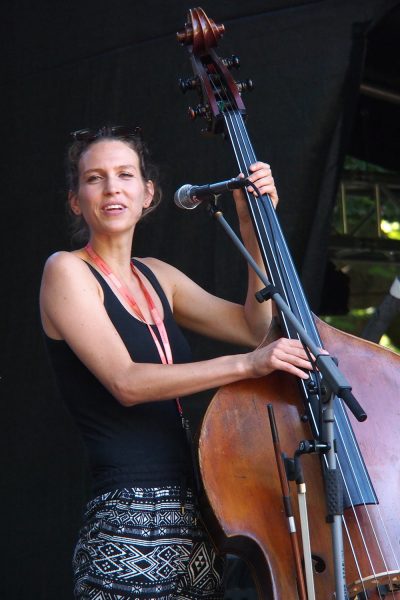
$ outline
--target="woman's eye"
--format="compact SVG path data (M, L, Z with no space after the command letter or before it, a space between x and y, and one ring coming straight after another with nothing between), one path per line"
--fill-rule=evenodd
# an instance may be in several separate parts
M98 181L100 178L100 176L98 175L92 175L87 178L87 182L90 183Z
M129 178L133 177L133 173L127 172L121 172L120 175L121 176L125 178Z

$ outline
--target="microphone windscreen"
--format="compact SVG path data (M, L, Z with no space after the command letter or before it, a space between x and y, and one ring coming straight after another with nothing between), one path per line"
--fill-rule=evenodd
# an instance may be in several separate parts
M192 209L196 207L199 202L190 197L190 191L193 186L190 184L185 184L176 191L174 195L174 201L176 205L180 208L188 209Z

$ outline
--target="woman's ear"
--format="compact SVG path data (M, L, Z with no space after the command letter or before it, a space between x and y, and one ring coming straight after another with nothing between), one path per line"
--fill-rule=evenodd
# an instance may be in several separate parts
M145 194L145 196L143 206L144 208L148 208L150 206L153 199L155 190L154 189L154 184L151 180L147 180L145 184L146 189Z
M82 214L82 212L80 206L79 199L76 193L70 190L68 195L68 199L71 211L76 215L78 216Z

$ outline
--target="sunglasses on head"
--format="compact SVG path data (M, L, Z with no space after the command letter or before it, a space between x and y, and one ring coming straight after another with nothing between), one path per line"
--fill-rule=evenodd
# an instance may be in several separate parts
M127 138L125 137L137 138L141 138L141 128L139 127L131 128L123 126L104 126L96 130L88 128L75 131L70 134L75 141L81 141L90 142L102 137L113 136Z

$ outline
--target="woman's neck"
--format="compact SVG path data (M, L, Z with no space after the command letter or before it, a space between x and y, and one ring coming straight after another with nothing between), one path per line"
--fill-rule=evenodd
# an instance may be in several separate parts
M91 248L108 266L115 274L126 275L130 274L130 262L132 254L132 238L126 239L120 239L110 238L104 239L92 237L89 242Z

